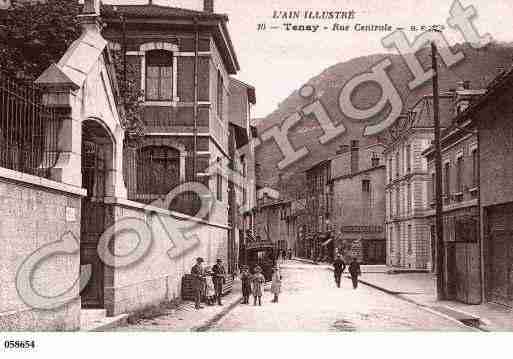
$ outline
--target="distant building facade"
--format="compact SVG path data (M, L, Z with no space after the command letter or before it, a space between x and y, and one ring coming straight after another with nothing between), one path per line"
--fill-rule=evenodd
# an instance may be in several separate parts
M347 258L356 257L361 263L370 264L386 264L385 205L385 172L386 168L383 161L383 146L377 145L360 149L358 141L352 141L351 146L342 146L337 156L331 158L331 178L329 182L329 212L331 235L330 239L334 241L334 252L344 254Z
M388 145L384 152L384 158L386 165L386 184L385 188L386 206L387 265L397 267L415 269L427 269L431 267L432 260L431 255L431 248L428 223L424 216L424 206L428 185L430 180L426 161L421 153L429 146L433 136L432 127L418 127L412 126L404 132Z
M331 171L330 159L327 159L314 165L306 171L306 210L308 214L305 231L305 250L308 258L314 259L318 259L322 257L324 253L322 244L326 242L329 238L329 207L328 209L329 189L328 185L331 177L330 173Z

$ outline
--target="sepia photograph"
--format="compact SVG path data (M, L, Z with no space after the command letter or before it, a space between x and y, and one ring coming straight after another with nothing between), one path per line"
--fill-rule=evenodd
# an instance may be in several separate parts
M499 0L0 0L0 327L0 355L50 353L56 348L93 354L106 348L123 347L125 357L151 355L150 345L185 345L181 356L287 355L311 357L316 355L302 338L316 338L325 355L337 355L339 346L356 349L345 356L378 356L390 337L391 358L420 350L429 335L453 335L464 348L486 337L511 341L513 322L513 1Z

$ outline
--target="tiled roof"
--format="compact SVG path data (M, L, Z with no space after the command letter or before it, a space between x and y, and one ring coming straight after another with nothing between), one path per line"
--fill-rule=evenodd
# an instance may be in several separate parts
M147 5L102 5L101 12L103 16L108 17L114 16L116 14L121 14L129 16L145 18L165 17L170 18L186 18L197 17L205 19L229 20L226 14L218 14L201 11L172 7L157 5Z

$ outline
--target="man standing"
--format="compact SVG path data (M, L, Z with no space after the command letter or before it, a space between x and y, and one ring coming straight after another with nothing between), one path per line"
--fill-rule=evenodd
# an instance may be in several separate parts
M192 267L191 271L191 275L194 277L193 286L195 294L195 307L197 310L203 308L201 305L201 301L205 286L206 282L205 272L203 266L203 262L204 262L203 258L199 257L196 260L196 264Z
M333 264L334 266L334 271L335 281L338 288L340 288L341 282L341 278L342 274L346 267L346 265L342 258L340 254L337 254L337 256Z
M212 267L212 277L214 285L215 293L217 300L218 305L222 305L221 299L222 297L222 287L225 281L226 272L224 267L222 263L222 259L217 259L217 260L216 264Z
M353 257L351 262L349 266L349 273L350 273L353 285L353 288L356 289L358 285L358 278L361 274L361 269L356 257Z

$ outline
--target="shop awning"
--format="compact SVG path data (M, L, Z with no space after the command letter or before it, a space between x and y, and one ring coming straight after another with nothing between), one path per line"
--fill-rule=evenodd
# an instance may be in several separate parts
M321 244L321 246L325 246L329 244L333 239L333 237L330 238Z

